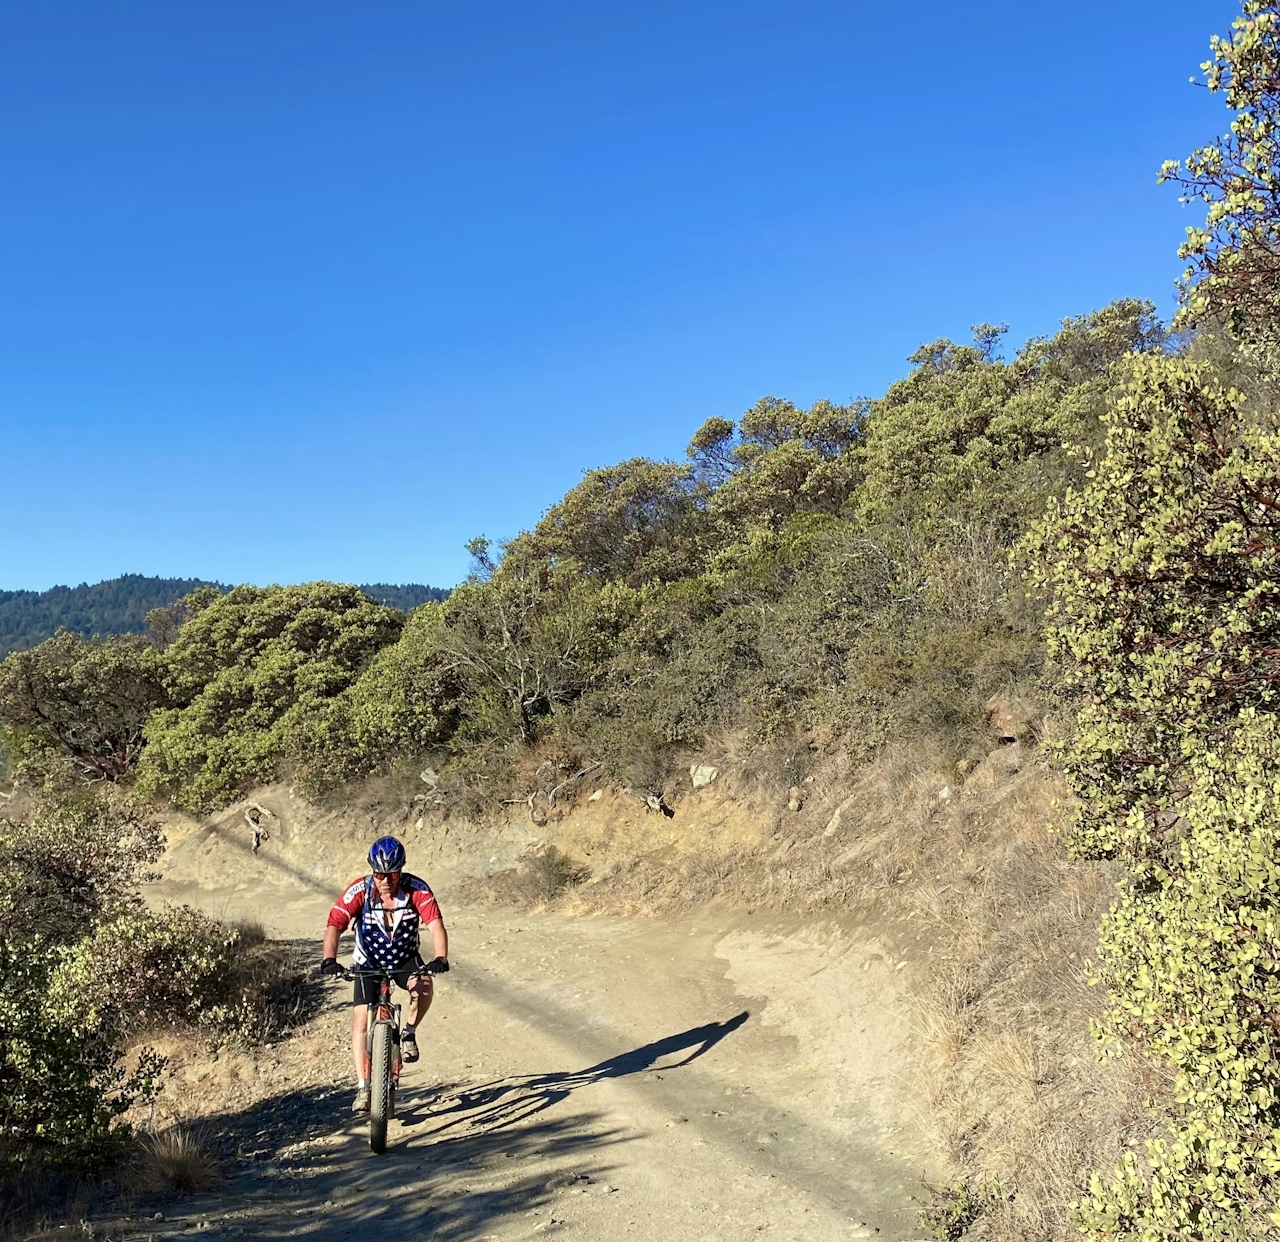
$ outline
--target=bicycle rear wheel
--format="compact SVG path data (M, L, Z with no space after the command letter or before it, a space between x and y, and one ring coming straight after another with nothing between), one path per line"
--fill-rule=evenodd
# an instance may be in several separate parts
M377 1022L373 1030L370 1072L370 1146L373 1152L380 1154L386 1150L387 1128L392 1108L392 1089L393 1038L390 1023Z

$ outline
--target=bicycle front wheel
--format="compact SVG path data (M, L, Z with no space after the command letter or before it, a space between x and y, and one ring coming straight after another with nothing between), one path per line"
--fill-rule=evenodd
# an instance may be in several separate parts
M373 1029L370 1072L370 1147L374 1152L380 1154L386 1150L387 1128L392 1106L393 1038L390 1023L378 1022Z

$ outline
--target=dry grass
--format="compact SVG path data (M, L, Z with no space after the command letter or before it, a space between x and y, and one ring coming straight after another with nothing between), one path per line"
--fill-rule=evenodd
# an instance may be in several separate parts
M241 937L231 964L229 992L240 999L247 1017L231 1033L257 1041L272 1041L305 1024L322 1001L323 992L311 969L310 946L269 939L261 923L249 921L236 924Z
M239 943L243 950L263 945L268 941L268 936L264 925L259 920L236 920L232 925L239 936Z
M30 1158L0 1178L0 1242L15 1242L48 1232L51 1237L65 1221L78 1219L87 1214L94 1199L101 1196L103 1187L85 1181L66 1171L53 1168L38 1158ZM69 1231L63 1227L60 1235L65 1238Z
M590 869L553 845L541 845L527 852L516 868L500 872L479 882L473 896L512 904L531 909L546 906L570 889L580 885L590 878Z
M132 1183L138 1191L155 1194L203 1192L212 1188L218 1177L218 1164L206 1150L197 1132L188 1128L175 1126L156 1133L145 1134L139 1139L137 1155L133 1170Z
M1050 830L1066 792L1029 742L1000 746L958 771L940 755L900 747L859 771L837 756L809 773L802 813L788 813L783 795L759 842L727 853L670 848L616 861L593 883L574 887L566 903L582 912L657 913L718 899L750 909L853 913L890 941L928 946L927 966L918 954L913 983L916 1023L936 1137L961 1181L981 1199L981 1211L969 1234L1004 1242L1063 1242L1072 1235L1069 1203L1080 1195L1092 1169L1109 1169L1127 1147L1152 1130L1144 1102L1166 1087L1140 1060L1099 1062L1088 1026L1106 1000L1086 984L1083 962L1095 952L1098 923L1113 897L1115 877L1107 866L1070 860Z

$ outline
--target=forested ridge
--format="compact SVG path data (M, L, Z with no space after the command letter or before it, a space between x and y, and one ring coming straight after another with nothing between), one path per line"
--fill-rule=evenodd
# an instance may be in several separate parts
M196 590L207 587L227 589L224 585L199 579L179 579L127 574L101 582L74 586L56 586L45 591L13 590L0 591L0 659L12 651L28 649L53 636L61 628L87 636L145 633L147 613L168 606ZM407 612L423 603L447 598L448 590L415 584L396 585L382 583L361 585L360 589L377 601Z
M484 815L588 767L663 806L678 772L712 739L732 737L744 764L786 789L825 753L863 761L897 739L934 747L959 787L992 693L1023 694L1042 703L1048 751L1076 797L1066 835L1076 856L1113 861L1122 880L1092 968L1109 999L1097 1032L1104 1046L1152 1067L1150 1141L1075 1189L1061 1216L1088 1239L1246 1241L1280 1232L1280 531L1280 4L1248 0L1230 36L1214 40L1205 79L1231 110L1231 130L1162 175L1206 208L1204 225L1188 232L1181 312L1166 326L1143 300L1125 300L1064 320L1056 333L1010 346L1000 325L977 325L971 341L936 340L916 350L904 377L875 399L808 406L766 396L739 417L707 419L678 460L634 459L590 472L532 528L501 546L476 538L471 576L444 599L404 612L351 585L201 587L152 617L148 634L94 639L68 631L0 663L0 715L15 785L32 807L0 836L0 1071L9 1094L0 1157L18 1165L82 1107L92 1120L74 1153L100 1161L115 1140L112 1119L147 1083L122 1079L96 1039L42 1115L31 1088L67 1051L29 1047L27 999L45 935L22 896L53 841L70 867L105 871L86 920L99 943L152 945L179 936L204 947L212 987L229 999L225 934L173 913L135 927L120 900L157 850L144 809L159 802L205 813L282 774L315 799L372 775L434 767L440 814ZM74 984L80 947L56 964L54 983ZM964 1186L958 1202L1016 1189ZM59 1009L55 1029L74 1030L75 1016Z
M167 606L195 590L219 585L199 579L177 579L128 574L98 583L53 587L45 591L13 590L0 591L0 656L37 645L62 628L89 636L144 632L146 614L154 609Z

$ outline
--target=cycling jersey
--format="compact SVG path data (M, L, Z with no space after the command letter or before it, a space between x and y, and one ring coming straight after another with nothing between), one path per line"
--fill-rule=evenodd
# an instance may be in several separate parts
M393 971L417 954L420 928L442 918L437 903L428 885L417 877L404 872L401 877L398 891L389 903L383 905L374 887L372 875L362 877L352 882L334 904L328 916L328 925L344 931L354 918L356 940L352 961L358 966L372 965Z

